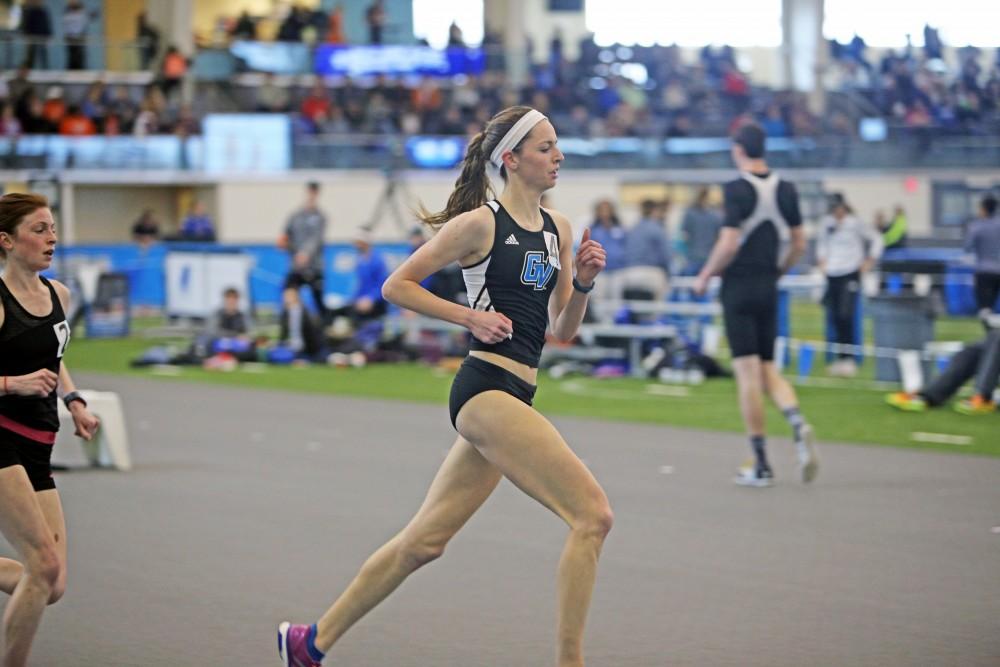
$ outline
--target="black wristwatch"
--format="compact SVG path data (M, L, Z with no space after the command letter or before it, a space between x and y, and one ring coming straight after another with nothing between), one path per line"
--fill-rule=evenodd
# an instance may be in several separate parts
M596 283L593 283L589 286L583 286L574 275L572 282L573 288L578 291L582 293L587 294L593 290Z
M64 395L62 399L65 406L69 409L71 403L75 401L80 401L86 408L87 402L82 396L79 391L73 391Z

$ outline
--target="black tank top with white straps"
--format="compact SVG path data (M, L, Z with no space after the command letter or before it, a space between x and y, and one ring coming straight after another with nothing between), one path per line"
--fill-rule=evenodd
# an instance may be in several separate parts
M557 282L560 267L558 230L551 216L542 209L543 228L539 231L529 231L518 225L497 200L486 204L493 210L495 220L494 241L491 251L483 260L472 266L462 268L470 305L474 310L499 312L509 318L513 325L513 337L496 344L488 344L473 338L471 349L495 353L533 367L538 365L548 323L548 300Z
M0 331L0 376L17 376L29 374L44 368L58 374L61 360L69 340L70 330L60 301L52 284L43 277L39 278L48 289L52 303L51 311L47 315L37 316L29 313L15 298L0 278L0 300L3 306L4 318ZM44 397L32 397L7 394L0 396L0 414L25 426L44 431L56 432L59 427L56 391Z

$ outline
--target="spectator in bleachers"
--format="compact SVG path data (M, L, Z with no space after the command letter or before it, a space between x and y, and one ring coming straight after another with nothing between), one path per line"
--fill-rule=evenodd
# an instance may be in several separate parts
M559 118L558 125L562 136L571 137L587 138L591 136L591 128L592 120L589 112L585 105L581 104L576 104L572 108L568 117Z
M765 117L759 122L769 137L784 137L788 136L788 128L786 123L780 106L776 103L772 103L767 106L765 113Z
M24 132L20 121L15 114L14 105L10 102L0 102L0 137L7 139L17 139Z
M142 137L157 134L160 128L160 118L157 112L155 103L151 99L145 98L142 103L132 126L132 134L137 137Z
M288 11L278 30L277 41L284 42L301 42L303 38L303 32L307 25L308 19L304 9L294 4Z
M449 27L448 48L463 48L466 46L464 40L463 33L461 29L454 20Z
M160 85L162 91L165 96L169 97L174 91L178 90L183 79L187 72L189 65L189 60L179 50L176 46L170 44L163 58L160 73L161 84Z
M320 114L317 118L315 124L317 134L346 135L351 133L355 130L347 119L342 108L336 105L332 105L328 114Z
M255 110L259 112L274 113L283 113L288 111L290 107L290 97L287 88L276 85L273 73L264 73L264 82L255 88Z
M253 41L257 39L256 32L256 21L250 16L249 12L244 9L240 14L233 26L230 35L233 40L246 40Z
M42 0L25 0L21 16L21 31L27 41L27 48L24 66L30 69L34 68L43 69L48 69L48 42L52 35L52 25L49 11Z
M77 105L69 105L67 112L60 121L58 128L58 134L66 136L91 136L97 134L97 128L93 121L83 113Z
M937 29L932 27L926 23L923 29L924 41L924 50L925 56L928 60L933 59L941 59L943 51L943 46Z
M386 21L386 12L382 0L374 0L367 8L365 14L365 18L369 34L369 43L375 45L383 44L383 34Z
M70 70L81 70L86 69L86 39L90 17L81 0L68 0L63 14L62 23L63 37L66 43L66 67Z
M160 34L158 29L148 22L146 12L144 11L138 14L136 18L136 41L139 47L140 66L142 70L149 70L154 62L159 52L160 40Z
M681 225L681 233L684 241L685 259L684 275L691 276L697 275L707 260L714 245L723 222L720 212L709 206L710 189L703 185L698 191L690 207L685 211Z
M331 101L329 96L327 90L321 80L317 80L311 88L309 93L302 101L300 108L300 112L302 116L315 126L321 116L325 117L330 115Z
M689 114L682 112L674 116L666 131L666 138L673 138L688 137L692 135L692 120Z
M733 64L725 62L722 67L722 79L721 90L732 110L738 113L744 111L748 108L750 99L750 87L746 76Z
M108 112L105 123L105 134L115 135L132 133L139 109L137 104L132 98L126 86L121 85L116 87L108 106Z
M442 106L444 101L442 92L440 86L437 81L430 77L424 77L418 86L412 90L411 97L411 103L412 107L415 111L423 116L425 123L431 116L435 115Z
M200 134L201 130L200 122L194 113L192 106L186 103L180 105L177 111L177 115L173 123L173 133L181 137L187 137Z
M182 240L197 241L206 241L210 242L216 240L216 235L211 219L208 215L204 203L196 198L192 203L190 210L183 220L180 227L180 237Z
M680 80L675 78L667 82L662 91L660 103L660 109L665 112L672 115L680 113L689 107L690 103L690 98L688 89Z
M7 98L16 108L26 93L30 90L34 90L34 86L29 79L30 69L24 66L20 66L17 70L14 76L6 82L7 88Z
M93 121L98 130L103 129L104 121L108 111L108 96L105 84L101 81L95 81L88 87L84 97L80 104L80 108L83 114Z
M337 45L342 45L348 43L344 31L344 22L343 9L342 5L338 3L330 13L324 42L328 44Z
M59 124L66 113L67 107L61 86L52 86L46 92L46 98L42 108L42 114L51 128L58 128Z
M638 223L626 231L625 250L625 267L622 271L621 286L622 293L628 298L630 291L636 298L640 293L656 302L665 300L668 290L670 268L671 248L665 225L665 221L668 203L648 199L641 201L640 208L641 214Z
M55 132L56 128L44 115L44 104L40 98L33 89L29 89L22 95L16 109L18 119L25 134L47 134Z
M979 205L978 219L972 222L967 232L964 246L967 253L972 253L975 261L975 291L977 310L984 316L996 308L1000 294L1000 216L998 216L998 199L990 193L982 198Z

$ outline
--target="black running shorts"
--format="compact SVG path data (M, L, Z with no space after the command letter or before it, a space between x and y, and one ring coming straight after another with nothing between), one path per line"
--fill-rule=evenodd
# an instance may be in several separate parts
M471 398L485 391L498 390L509 394L530 406L537 388L504 368L476 357L468 356L464 360L452 384L449 402L450 419L453 425L457 430L456 420L461 409Z
M35 441L0 427L0 468L5 468L17 465L23 466L33 488L37 492L56 488L55 482L52 476L51 461L53 446Z
M723 309L725 328L733 358L756 355L763 361L773 361L775 340L777 336L778 292L776 285L773 281L740 280L740 281L723 281L720 297Z

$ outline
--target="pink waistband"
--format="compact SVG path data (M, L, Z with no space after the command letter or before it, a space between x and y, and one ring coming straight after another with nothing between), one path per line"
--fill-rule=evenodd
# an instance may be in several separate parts
M0 415L0 427L1 427L26 438L36 441L43 444L54 445L56 437L56 432L45 431L33 428L19 423L5 416Z

